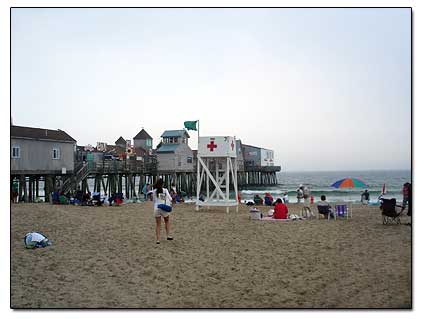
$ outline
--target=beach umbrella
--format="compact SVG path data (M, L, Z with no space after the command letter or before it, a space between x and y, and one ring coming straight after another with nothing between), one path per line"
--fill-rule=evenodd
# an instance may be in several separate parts
M356 178L344 178L342 179L337 181L332 184L331 187L338 188L357 188L355 187L363 188L367 188L368 186L365 182L360 179Z
M339 180L332 184L331 187L340 188L355 188L357 187L362 188L367 188L368 186L363 180L356 178L346 178ZM352 207L350 203L350 208L352 211ZM349 194L349 200L351 199Z

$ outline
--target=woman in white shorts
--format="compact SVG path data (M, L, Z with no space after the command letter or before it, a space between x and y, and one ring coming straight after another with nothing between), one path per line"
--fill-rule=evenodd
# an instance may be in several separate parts
M162 179L158 179L153 186L153 191L152 191L154 206L154 212L153 214L155 218L156 222L156 234L157 244L160 244L160 236L161 220L163 217L165 224L165 228L167 240L173 240L173 238L170 234L170 223L169 218L170 212L167 212L157 207L160 204L164 204L170 206L172 205L172 198L169 193L169 191L165 188L163 188L163 183Z

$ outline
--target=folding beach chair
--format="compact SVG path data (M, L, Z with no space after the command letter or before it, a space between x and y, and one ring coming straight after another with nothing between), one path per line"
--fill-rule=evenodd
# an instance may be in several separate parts
M400 210L399 213L396 209L396 207L402 207L396 205L396 200L397 199L394 198L390 199L381 199L382 203L380 207L382 213L382 217L383 225L391 223L400 224L401 224L400 215Z
M350 218L352 218L352 212L351 208L349 208L347 204L336 204L335 207L335 215L334 213L335 218L344 218L349 219L349 215L350 213Z
M317 207L318 211L317 218L318 220L321 214L325 216L329 221L330 217L334 217L334 215L331 211L331 208L328 206L322 206L318 205Z

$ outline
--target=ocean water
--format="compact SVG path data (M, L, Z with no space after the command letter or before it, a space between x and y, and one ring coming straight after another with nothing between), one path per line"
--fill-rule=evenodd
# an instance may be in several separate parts
M266 192L270 192L273 197L282 197L284 192L288 192L290 203L297 202L296 191L300 184L308 186L316 202L324 194L329 202L343 201L360 202L361 193L365 190L364 188L342 189L336 189L329 186L342 178L350 177L359 178L366 182L370 186L366 188L370 194L370 201L376 201L382 190L383 184L385 184L385 197L390 198L395 198L401 202L403 198L402 191L403 184L406 182L411 182L411 170L371 170L369 171L330 171L326 172L322 171L312 172L281 172L277 173L277 179L280 184L269 187L249 187L241 190L242 199L253 199L254 194L260 194L262 197Z

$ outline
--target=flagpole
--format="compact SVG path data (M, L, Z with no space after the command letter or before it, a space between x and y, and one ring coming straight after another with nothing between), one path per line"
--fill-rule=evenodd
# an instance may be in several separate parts
M197 129L198 133L198 144L199 142L200 128L200 122L201 121L197 120L198 125Z

